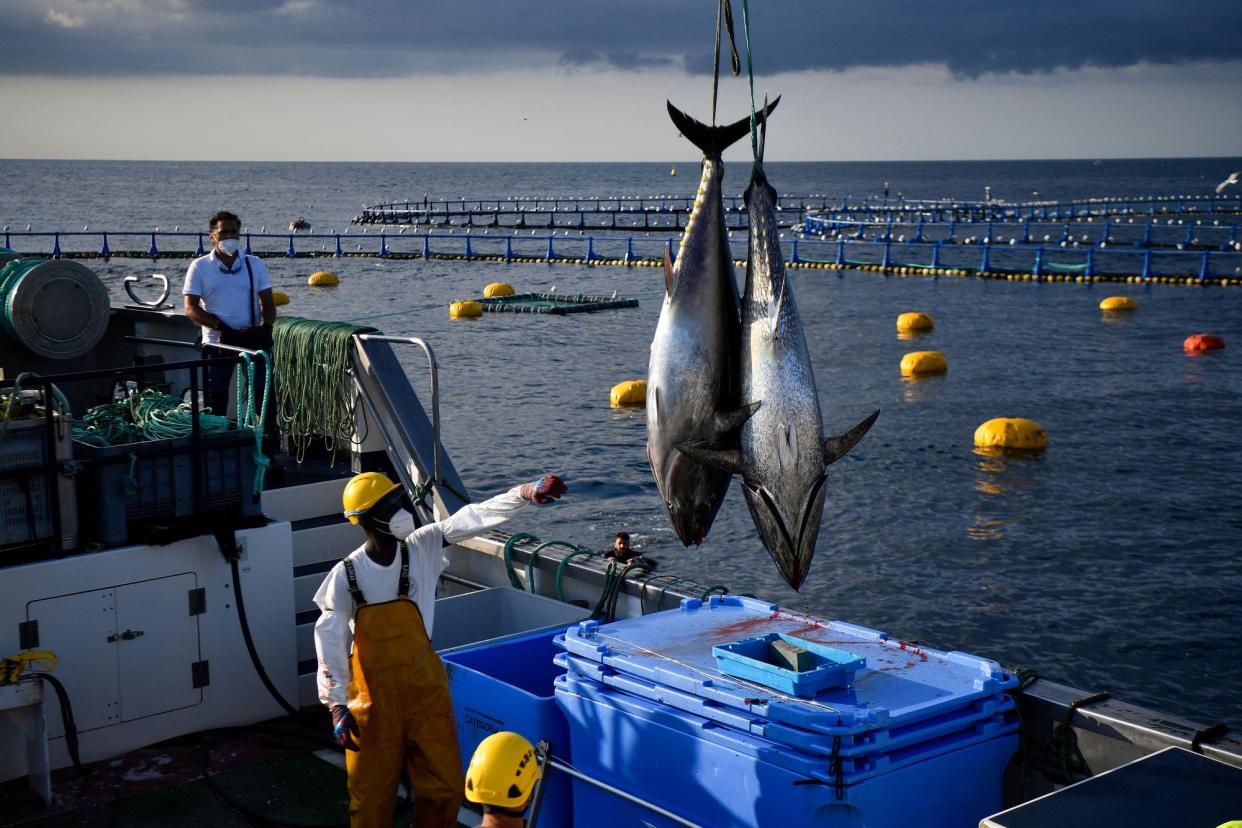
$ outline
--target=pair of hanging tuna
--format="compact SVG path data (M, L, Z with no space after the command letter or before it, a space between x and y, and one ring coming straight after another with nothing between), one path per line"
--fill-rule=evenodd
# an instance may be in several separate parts
M668 111L676 127L703 152L702 175L690 220L683 234L675 262L665 257L665 298L650 354L647 402L648 460L675 530L685 545L700 544L707 535L734 473L741 477L745 499L762 541L787 583L798 590L809 570L819 531L827 466L848 452L876 421L878 410L841 436L825 439L813 371L791 284L787 280L775 214L777 194L764 175L761 144L757 147L745 198L750 223L744 291L739 304L722 200L723 150L753 130L750 117L723 127L708 127L668 104ZM779 97L754 117L762 125L779 102Z

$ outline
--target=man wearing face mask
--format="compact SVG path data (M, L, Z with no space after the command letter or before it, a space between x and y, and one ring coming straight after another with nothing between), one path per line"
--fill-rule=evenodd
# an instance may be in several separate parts
M218 343L272 352L272 326L277 315L268 269L260 258L239 251L241 220L231 212L221 211L210 217L209 226L213 249L206 255L195 259L188 268L183 289L184 309L187 316L202 327L204 358L236 356L236 352L214 347ZM208 406L217 414L224 414L227 410L233 363L211 364L207 373L205 393ZM275 394L269 402L264 427L264 452L270 456L276 448ZM266 375L266 362L260 358L254 362L254 386L256 390L256 410L261 404Z
M502 524L528 502L551 504L568 490L559 477L551 474L480 503L467 505L443 521L418 527L402 488L381 473L367 472L351 478L343 493L344 516L365 531L365 543L334 566L313 598L323 613L315 626L319 699L331 711L335 739L346 749L351 827L391 826L397 787L403 768L413 788L414 826L454 827L463 796L464 781L445 669L431 645L436 584L445 566L444 548Z

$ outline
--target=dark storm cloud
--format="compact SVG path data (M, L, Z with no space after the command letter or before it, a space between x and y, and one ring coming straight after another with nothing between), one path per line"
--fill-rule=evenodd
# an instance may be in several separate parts
M422 72L452 73L559 66L565 69L609 67L633 71L676 65L696 74L710 71L715 1L506 0L210 0L6 0L5 25L0 30L0 74L81 76L194 74L383 77ZM848 3L831 0L755 0L752 5L755 65L757 73L941 63L961 78L993 72L1043 73L1065 68L1129 66L1142 61L1161 64L1242 58L1242 0L1131 0L1070 0ZM734 0L739 49L743 51L740 3Z

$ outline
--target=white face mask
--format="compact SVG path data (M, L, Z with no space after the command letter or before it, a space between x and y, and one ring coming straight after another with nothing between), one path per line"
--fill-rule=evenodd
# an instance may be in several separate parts
M388 522L388 530L391 535L399 540L403 540L409 536L417 527L413 515L402 507L395 512Z
M219 240L218 245L219 249L226 255L231 256L236 256L239 249L239 239L230 239L232 238Z

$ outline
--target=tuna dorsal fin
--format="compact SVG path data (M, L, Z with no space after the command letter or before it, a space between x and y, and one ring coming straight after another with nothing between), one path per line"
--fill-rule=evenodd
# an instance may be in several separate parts
M722 437L740 428L761 406L762 402L754 402L730 411L720 411L715 414L715 425L718 435Z
M824 445L824 454L825 466L829 465L839 459L847 453L857 444L873 425L881 412L877 410L848 431L840 435L826 439Z
M664 252L664 272L666 295L671 296L675 279L673 262L671 254L671 242L666 242Z
M666 102L669 115L678 130L708 157L717 157L733 144L750 133L750 116L725 126L710 127L679 110L670 102ZM756 123L763 123L780 102L779 96L756 115Z
M741 452L737 449L725 450L715 449L704 443L682 443L675 446L678 450L688 457L703 465L731 474L742 474Z

